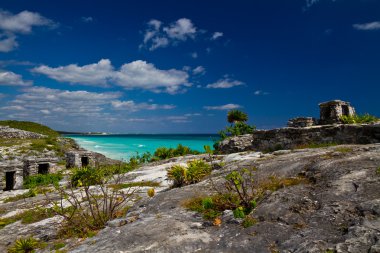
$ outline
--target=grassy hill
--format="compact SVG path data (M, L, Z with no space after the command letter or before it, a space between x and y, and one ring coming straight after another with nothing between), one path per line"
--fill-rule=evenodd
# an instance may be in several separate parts
M37 133L45 135L51 138L55 138L59 136L60 134L52 129L48 127L34 122L24 121L6 120L2 120L4 121L0 121L0 125L3 126L9 126L9 127L18 129Z

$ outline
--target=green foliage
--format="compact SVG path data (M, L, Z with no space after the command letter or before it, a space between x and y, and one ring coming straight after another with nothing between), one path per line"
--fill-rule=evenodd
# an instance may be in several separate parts
M233 212L235 218L245 218L246 214L244 212L244 208L240 206L241 207L236 208Z
M245 113L239 110L230 110L227 115L227 121L230 123L244 122L248 121L248 115Z
M21 220L22 225L23 224L29 224L37 222L51 217L54 215L52 209L41 208L39 206L38 208L30 209L23 212L15 215L11 217L4 218L0 218L0 229L4 228L6 226L19 220Z
M245 228L247 228L252 226L256 224L257 222L258 221L254 218L248 215L244 218L244 219L242 223L242 226Z
M9 126L9 127L18 129L37 133L45 135L49 137L55 138L61 135L57 132L46 126L37 123L25 121L3 120L5 121L0 121L0 125L5 126Z
M193 150L186 146L181 145L183 144L178 144L176 148L172 148L160 147L155 150L154 155L151 159L151 161L154 161L163 160L175 157L189 155L187 154L192 154L196 155L200 153L199 151Z
M380 175L380 167L378 167L376 171L377 174Z
M72 186L77 187L95 185L101 184L106 178L106 177L110 175L112 169L106 168L99 169L90 167L82 167L80 168L75 168L72 170L71 181Z
M33 237L30 237L26 238L20 238L16 240L12 246L8 249L8 253L30 253L35 252L35 249L37 249L39 244L39 242L35 239Z
M186 184L187 180L187 170L184 166L178 165L174 165L168 170L167 175L168 179L173 181L173 187L181 187Z
M204 161L202 160L192 160L187 163L187 168L183 166L179 165L175 165L170 168L167 173L168 178L173 181L173 187L181 187L188 184L193 184L201 181L202 179L210 174L212 169L210 165Z
M3 202L6 203L12 202L27 198L34 197L37 195L36 191L34 189L30 189L29 191L23 194L18 195L11 197L6 198Z
M296 149L302 149L311 148L309 149L318 148L322 148L326 147L337 146L338 144L334 142L330 142L326 143L312 143L300 145L297 146Z
M61 242L57 242L59 243L55 243L53 246L53 249L56 250L58 250L66 246L65 243Z
M159 182L149 181L142 181L140 182L133 182L129 183L115 184L108 185L108 187L118 190L133 187L159 187L160 185L160 183Z
M212 198L208 197L207 197L203 199L202 200L202 207L205 209L212 209L214 206Z
M367 113L363 115L355 115L357 114L350 116L344 115L340 117L341 122L344 124L354 124L367 123L371 123L379 121L380 119L375 116L374 116Z
M52 184L52 185L56 186L58 185L60 180L62 180L63 177L61 173L56 173L58 174L40 174L29 176L27 176L24 180L24 184L23 182L24 188L31 189L35 188L39 186L47 186Z

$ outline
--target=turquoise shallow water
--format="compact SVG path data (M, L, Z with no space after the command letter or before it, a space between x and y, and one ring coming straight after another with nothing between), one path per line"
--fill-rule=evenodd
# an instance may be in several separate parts
M205 135L200 135L64 135L73 139L82 147L88 150L100 153L110 158L121 160L121 159L125 160L139 153L149 152L153 154L158 147L174 148L179 144L190 147L192 149L200 151L204 151L203 146L208 144L211 148L217 136L215 135Z

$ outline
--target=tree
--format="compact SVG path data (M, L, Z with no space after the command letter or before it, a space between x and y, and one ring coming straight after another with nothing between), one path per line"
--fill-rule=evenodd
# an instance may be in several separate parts
M231 110L228 112L227 119L229 123L244 122L248 121L248 115L245 113L239 110Z

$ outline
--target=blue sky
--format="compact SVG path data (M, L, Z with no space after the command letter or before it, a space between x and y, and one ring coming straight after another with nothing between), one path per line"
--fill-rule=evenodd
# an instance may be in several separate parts
M379 116L380 68L380 0L325 0L199 1L114 1L71 1L2 0L0 4L0 119L30 120L45 124L59 130L76 131L102 131L120 133L213 133L226 126L226 114L229 109L239 108L249 114L249 123L265 129L284 126L289 118L299 116L319 116L318 103L333 99L350 100L360 114L367 112Z

